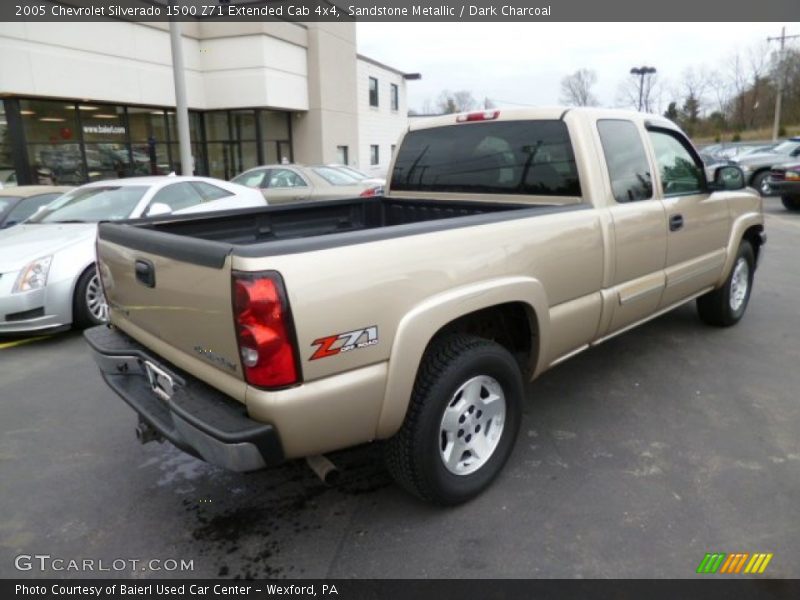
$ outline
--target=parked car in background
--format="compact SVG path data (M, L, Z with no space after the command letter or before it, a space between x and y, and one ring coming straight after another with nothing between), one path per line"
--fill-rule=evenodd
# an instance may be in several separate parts
M350 175L360 181L368 181L373 182L378 185L385 186L386 182L386 178L375 177L348 165L338 164L329 164L327 166L339 169Z
M800 162L773 167L770 173L769 184L774 193L780 195L784 206L787 210L800 211Z
M65 327L71 324L84 326L102 323L106 320L107 309L95 268L95 241L98 222L174 214L178 215L201 212L266 206L266 201L258 192L243 186L210 178L159 176L96 182L84 185L60 196L21 225L0 231L0 334L28 332Z
M724 166L737 166L736 162L730 159L723 158L717 155L709 154L703 150L698 153L703 162L706 175L707 181L713 181L717 168Z
M785 164L800 156L800 137L793 137L778 144L770 150L751 153L734 159L745 175L747 183L763 196L773 195L769 180L770 170L773 166Z
M0 169L0 189L17 186L16 171L12 169Z
M5 229L18 224L24 221L33 215L41 208L45 206L63 194L71 190L71 187L48 186L17 186L9 188L0 189L0 229Z
M313 200L326 200L357 197L371 197L381 195L384 186L369 180L359 180L339 168L324 165L314 166L306 166L297 164L281 165L276 164L258 167L245 171L231 180L236 183L260 190L270 204L282 204Z

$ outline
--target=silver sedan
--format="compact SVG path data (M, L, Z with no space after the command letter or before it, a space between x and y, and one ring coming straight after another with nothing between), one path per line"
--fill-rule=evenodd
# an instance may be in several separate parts
M59 197L21 225L0 231L0 334L32 332L62 328L70 325L87 326L105 322L107 309L95 268L95 243L97 223L101 221L265 206L266 202L259 192L250 188L210 178L192 177L158 176L94 182L80 187Z

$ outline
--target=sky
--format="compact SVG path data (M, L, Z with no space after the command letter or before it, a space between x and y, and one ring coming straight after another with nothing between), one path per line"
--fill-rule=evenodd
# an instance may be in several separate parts
M499 106L559 104L560 80L581 67L595 70L598 81L593 89L602 106L617 106L619 83L627 77L631 67L645 65L657 67L660 78L669 86L676 86L687 68L704 65L711 71L723 71L728 58L738 49L742 52L765 43L768 36L779 36L783 25L787 25L787 35L800 33L800 23L397 23L357 22L358 52L406 72L420 72L423 80L407 82L409 107L420 111L428 98L433 104L442 90L469 90L478 100L488 96Z

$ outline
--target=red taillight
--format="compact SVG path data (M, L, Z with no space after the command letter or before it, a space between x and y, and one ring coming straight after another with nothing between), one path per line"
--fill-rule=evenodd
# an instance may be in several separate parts
M290 317L281 279L279 273L271 272L247 273L234 272L233 278L234 306L234 316L242 365L246 380L251 385L268 388L283 387L297 383L299 379L295 350L290 332Z
M367 189L360 193L360 197L375 197L381 195L384 189L380 186Z
M465 122L484 121L498 119L500 112L499 110L492 110L488 111L482 111L458 115L456 120L460 123Z

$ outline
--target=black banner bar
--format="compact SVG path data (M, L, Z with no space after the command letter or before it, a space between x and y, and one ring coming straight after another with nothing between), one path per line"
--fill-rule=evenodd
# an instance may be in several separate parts
M141 600L176 600L188 598L199 600L261 600L274 597L304 599L369 600L442 600L453 598L484 600L515 598L554 600L628 599L667 600L726 600L795 599L800 596L800 580L777 580L754 578L718 578L705 576L689 580L462 580L319 580L289 581L141 580L3 580L0 591L3 600L30 598L56 598L63 600L123 598Z
M563 0L450 0L420 2L409 0L66 0L3 0L0 4L0 21L15 22L75 22L114 19L157 22L172 19L182 21L258 21L339 22L345 21L442 22L642 22L743 22L800 21L800 2L796 0L760 0L757 4L719 0Z

